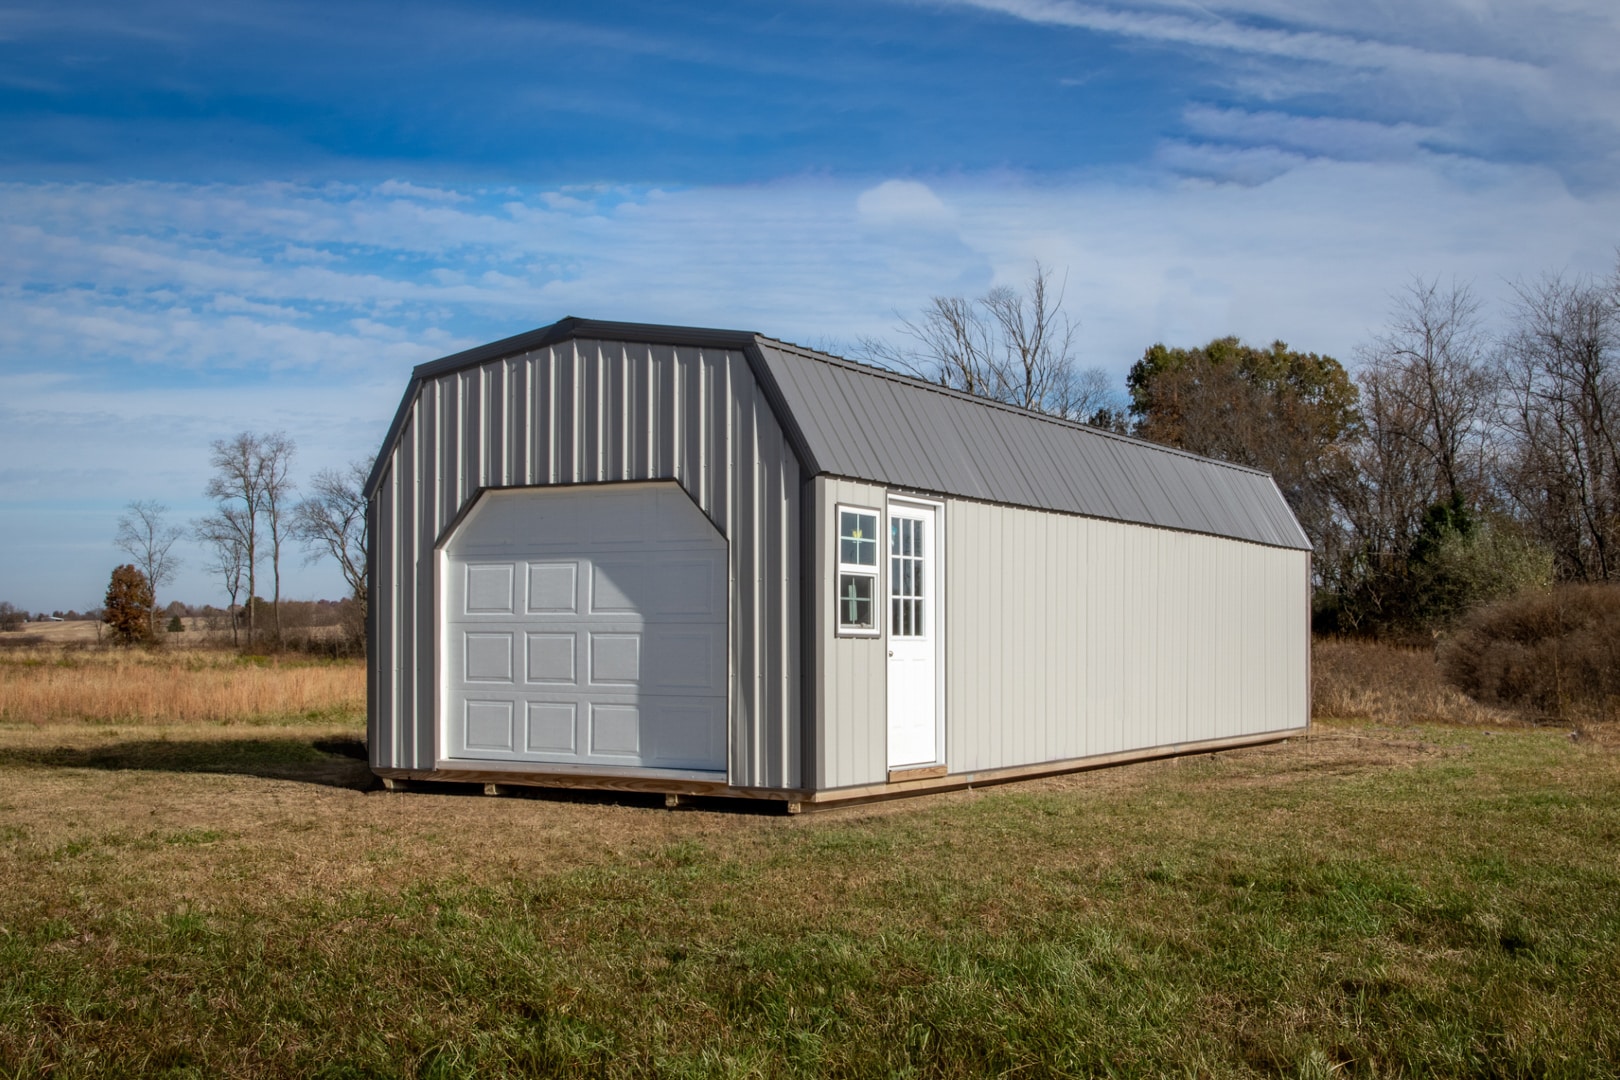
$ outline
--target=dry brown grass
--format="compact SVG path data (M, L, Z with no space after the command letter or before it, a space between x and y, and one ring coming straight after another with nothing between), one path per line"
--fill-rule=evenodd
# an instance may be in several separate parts
M56 721L179 723L261 723L278 719L326 720L363 714L365 706L364 668L358 661L317 663L295 658L245 658L220 650L71 650L43 648L0 655L0 721L38 724Z
M1313 645L1313 718L1368 719L1384 723L1404 724L1428 722L1498 725L1517 723L1513 714L1478 704L1444 680L1432 649L1407 647L1372 641L1319 637Z

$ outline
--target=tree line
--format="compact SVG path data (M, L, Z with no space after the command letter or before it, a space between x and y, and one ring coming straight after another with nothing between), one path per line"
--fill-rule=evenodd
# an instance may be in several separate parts
M114 543L133 560L112 571L103 616L121 642L151 639L156 630L157 590L172 582L182 563L175 549L182 539L190 538L206 553L205 569L217 579L229 601L233 644L283 643L281 577L283 552L290 544L302 546L306 563L330 557L342 573L360 617L348 628L357 645L363 642L367 581L364 484L372 462L359 459L342 469L321 469L314 474L302 499L292 471L297 445L282 432L247 432L212 442L209 460L212 472L203 493L214 502L213 512L191 522L188 528L170 522L170 508L154 500L131 501L118 522ZM261 571L269 570L270 600L260 599Z
M1227 336L1196 347L1150 346L1130 368L1123 398L1116 397L1101 370L1078 367L1076 326L1063 312L1063 284L1039 263L1024 290L1000 287L978 298L935 297L918 317L901 321L894 340L863 340L864 357L950 387L1270 472L1313 544L1317 628L1326 631L1399 635L1435 632L1480 603L1550 582L1610 582L1620 579L1620 266L1606 279L1555 273L1516 283L1499 333L1488 333L1482 304L1468 285L1415 277L1396 293L1384 327L1359 347L1350 368L1330 356L1294 350L1281 340L1261 348Z

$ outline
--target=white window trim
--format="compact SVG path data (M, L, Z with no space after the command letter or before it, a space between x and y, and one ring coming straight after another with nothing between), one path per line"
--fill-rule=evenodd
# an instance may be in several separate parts
M833 521L834 568L832 585L834 608L834 631L836 637L879 638L883 636L883 612L886 602L883 592L882 570L885 560L885 512L880 508L853 504L835 503ZM844 563L841 558L842 545L841 518L845 511L871 515L875 520L876 563L870 566ZM873 624L870 628L848 627L843 624L839 610L840 599L838 588L841 575L856 574L872 578L872 596Z

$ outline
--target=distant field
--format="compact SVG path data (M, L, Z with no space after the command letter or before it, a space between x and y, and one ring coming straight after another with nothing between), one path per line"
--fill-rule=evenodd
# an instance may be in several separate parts
M709 807L671 812L639 801L483 797L474 790L392 794L368 788L358 712L324 721L289 716L282 722L3 720L0 735L0 1075L615 1076L1117 1075L1126 1076L1620 1076L1620 759L1606 742L1509 724L1318 723L1310 737L1287 744L794 818Z
M92 723L131 722L222 725L303 722L363 722L365 703L364 668L360 661L324 661L291 654L266 657L242 656L229 650L168 648L162 650L40 647L0 650L0 721L35 725L73 721Z
M58 622L27 623L19 630L0 633L0 645L34 643L57 645L69 643L97 642L104 625L90 619Z

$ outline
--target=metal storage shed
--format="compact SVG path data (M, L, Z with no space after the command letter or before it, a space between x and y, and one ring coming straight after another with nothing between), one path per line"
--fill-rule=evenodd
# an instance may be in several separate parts
M372 768L389 782L422 779L733 795L800 805L986 783L1139 758L1263 742L1303 731L1309 718L1309 543L1269 475L1010 407L749 333L570 319L416 368L368 484L370 547L368 738Z

